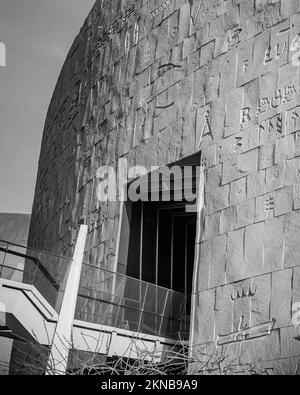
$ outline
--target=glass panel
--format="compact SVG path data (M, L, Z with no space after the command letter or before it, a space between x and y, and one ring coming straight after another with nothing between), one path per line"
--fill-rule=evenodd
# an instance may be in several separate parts
M179 293L120 274L110 272L100 268L92 267L91 270L96 278L103 280L97 290L82 286L80 288L78 301L76 311L76 319L108 326L151 335L165 337L178 340L180 331L184 334L187 326L184 322L185 316L185 302L186 298L184 294ZM84 273L87 273L88 268L84 268Z
M140 279L141 274L140 271L140 250L141 228L141 223L142 203L137 203L133 205L127 205L130 207L130 211L127 216L130 216L130 226L129 235L128 250L126 250L128 257L126 262L125 251L122 255L122 262L125 274L127 269L127 275ZM120 244L120 251L122 247ZM124 245L122 249L125 249Z
M186 258L185 254L186 236L186 227L184 219L179 217L175 218L174 217L173 236L174 234L173 249L173 289L179 292L185 292L185 262Z
M25 261L24 257L12 254L14 253L22 255L23 249L19 247L13 246L9 246L8 252L9 251L13 252L11 253L7 252L5 258L5 263L2 270L2 276L7 279L9 280L16 281L22 281L22 277L21 273L24 269Z
M171 259L172 235L172 218L168 210L160 210L159 217L159 227L158 250L158 285L168 288L171 288L171 268L172 264Z
M155 336L158 336L160 326L161 322L161 316L145 312L144 313L143 311L142 316L140 331L142 333L147 334Z
M33 285L50 304L54 308L59 312L68 273L70 267L71 259L61 257L20 246L8 244L6 253L0 251L0 260L2 265L0 272L1 277L7 279L18 282L22 282L29 285Z
M146 282L152 283L156 284L156 249L157 227L157 211L154 209L152 204L148 203L149 204L144 204L143 215L143 235L142 268L142 280Z

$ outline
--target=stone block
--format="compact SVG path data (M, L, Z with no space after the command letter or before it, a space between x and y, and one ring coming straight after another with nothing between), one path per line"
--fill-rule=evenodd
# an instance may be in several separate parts
M229 197L230 187L228 183L227 185L220 187L216 189L212 192L208 192L206 196L207 196L206 201L209 212L209 213L213 213L219 211L228 207L229 205Z
M281 189L276 191L275 196L275 216L278 216L289 213L293 210L294 194L294 188L291 186Z
M188 61L187 72L188 75L194 72L200 68L200 52L199 50L195 52L188 57Z
M231 298L232 292L232 286L230 285L217 288L216 292L216 296L215 313L216 317L215 326L216 336L226 335L232 332L233 328L233 302Z
M271 292L271 274L267 274L256 278L252 280L252 288L256 290L255 295L251 299L251 320L250 325L253 326L262 324L271 321L272 317L270 317Z
M285 185L290 185L299 184L300 182L300 158L294 158L296 159L288 160L286 163L286 174Z
M200 252L198 264L198 271L196 288L196 292L201 292L209 289L209 277L210 267L211 245L211 241L205 241L200 244L199 249L200 247Z
M257 198L256 201L255 222L260 222L274 217L275 205L275 193L269 193L271 194L264 195Z
M300 245L299 241L300 227L300 211L296 211L287 216L285 225L284 234L285 243L284 256L284 266L287 268L298 266L300 266Z
M222 165L219 164L219 165L211 167L207 170L206 175L206 181L205 186L206 190L209 190L220 187L221 186L222 170Z
M245 229L241 229L236 231L230 232L228 235L228 244L226 260L226 277L227 283L232 283L243 279L244 267L244 245Z
M207 106L202 107L197 110L196 131L196 138L197 150L200 150L202 147L211 145L213 142L214 137L213 132L211 126L211 105L207 105Z
M218 2L217 7L217 16L223 15L224 14L230 10L228 8L228 4L227 0L220 0L220 2Z
M213 142L217 142L223 139L225 127L226 102L225 97L218 99L213 102L211 108L211 126L213 137Z
M253 0L246 1L242 0L241 2L240 0L240 18L243 19L249 19L252 17L253 17L255 10L255 1Z
M208 147L204 147L201 152L201 162L204 167L204 168L209 169L207 168L213 167L217 164L216 161L216 146L214 145L212 145Z
M295 267L293 270L293 283L292 287L293 291L293 298L292 302L293 304L300 303L300 267Z
M239 179L256 172L258 164L258 149L254 149L249 151L238 156L238 157L234 162L230 161L224 162L223 167L222 183L225 184Z
M278 113L281 102L281 92L278 85L278 71L274 72L268 72L262 75L261 80L261 96L257 107L258 121L262 122L274 116Z
M213 58L215 45L215 41L214 40L206 44L201 47L200 62L200 66L203 66L208 64Z
M235 300L234 304L233 313L233 331L238 331L240 328L240 326L243 319L244 324L249 326L250 322L250 316L251 312L250 305L250 298L240 298L236 300ZM240 283L235 284L235 288L240 288L241 290L244 286L245 289L249 288L249 286L251 282L251 280L247 280Z
M244 137L242 133L238 133L233 136L231 136L221 141L217 148L217 155L218 163L219 163L237 160L238 154L242 153L243 145L244 141L246 140L242 137Z
M196 311L201 312L195 316L195 321L194 334L198 344L206 343L212 341L214 341L215 337L214 327L215 325L215 313L214 309L215 303L215 290L210 290L199 293L195 297Z
M252 125L257 125L259 120L258 114L256 112L256 108L261 96L261 88L260 79L256 78L243 86L244 92L244 97L243 108L241 112L241 125L242 129L248 128Z
M216 213L216 214L206 216L204 222L204 231L202 237L203 240L208 240L220 234L220 213Z
M255 5L255 13L259 13L264 10L265 7L267 3L267 0L256 0Z
M294 132L295 144L295 156L300 156L300 131L299 131L295 133Z
M276 328L283 328L291 326L291 322L292 316L291 317L292 295L292 275L293 271L290 269L282 271L272 273L272 288L271 311L271 317L276 319Z
M237 68L237 51L238 50L234 49L224 55L223 59L222 59L220 71L221 75L220 82L220 96L226 95L229 92L235 89L236 88Z
M239 228L250 225L254 223L255 209L255 199L253 199L237 205L237 218L236 227Z
M220 233L222 234L230 232L234 230L236 226L237 210L237 206L232 206L224 210L222 210L220 218Z
M291 27L290 32L290 48L289 61L291 62L295 61L297 65L297 59L299 55L298 53L299 49L299 37L298 35L300 31L300 14L299 13L292 15L290 18L290 23Z
M254 39L251 39L241 45L238 49L237 73L237 87L240 87L253 79L254 73L253 55L254 47Z
M257 172L252 174L247 177L247 198L250 199L265 194L266 190L265 170L260 170Z
M270 43L271 37L270 30L268 30L263 33L255 37L254 46L253 58L254 70L254 77L256 77L264 74L269 71L268 70L268 64L266 64L266 56L270 47Z
M196 48L196 36L195 34L191 36L184 39L183 44L183 56L182 54L183 59L191 55L195 52ZM196 54L198 59L197 62L199 68L200 66L200 52Z
M156 54L155 59L159 59L162 58L169 49L168 34L169 30L168 19L165 19L161 24L159 27L159 40L157 41Z
M284 217L267 220L265 223L264 246L264 272L268 273L275 270L279 270L283 268L284 246Z
M205 89L205 100L206 104L211 102L215 100L219 97L220 83L220 75L221 61L220 57L212 60L208 63L206 68Z
M175 105L176 105L178 109L178 113L177 115L179 118L183 117L185 122L187 108L190 109L192 104L192 92L193 88L194 76L190 75L178 82L178 94L176 102L175 100ZM170 107L175 114L173 117L175 121L176 118L176 111ZM172 102L167 103L170 105Z
M226 261L227 241L227 235L223 235L212 239L211 263L210 266L210 276L209 287L214 288L225 284Z
M226 107L225 131L225 137L229 136L236 133L241 130L241 114L242 106L244 102L244 91L241 87L232 91L227 94Z
M248 148L244 150L246 151L251 150L255 148L257 148L261 145L260 140L259 127L258 129L257 125L249 125L251 126L241 132L244 134L245 146Z
M230 205L234 205L242 202L246 200L246 196L247 178L245 177L240 180L235 181L231 183L230 188Z
M261 365L262 367L268 369L268 366L272 366L269 371L270 373L271 371L273 375L280 376L285 376L289 375L290 376L299 375L299 365L298 358L284 358L286 359L282 359L275 361L262 364Z
M200 48L206 44L210 42L214 45L214 40L211 39L209 29L209 24L205 24L205 25L200 27L199 29L195 29L192 23L191 26L191 33L192 33L196 32L197 36L197 48Z
M284 187L285 183L285 163L281 163L283 164L276 165L271 167L266 170L266 180L267 192L271 192L281 188Z
M177 10L167 19L168 21L168 41L169 47L174 47L178 42L179 22L179 10Z
M270 64L269 70L275 70L279 67L288 63L289 45L289 32L290 24L288 19L287 19L272 27L271 32L270 53L269 57L270 61L269 66ZM281 86L280 82L278 86Z
M259 139L261 145L268 143L271 144L273 143L273 140L275 140L283 136L284 136L285 132L285 115L281 113L274 116L259 123L258 127Z
M274 157L275 147L274 143L268 143L264 145L260 147L259 146L258 162L258 166L260 170L263 169L265 169L271 166L273 166L274 162Z
M222 55L228 51L229 50L228 35L227 33L223 33L223 34L217 37L215 41L214 56L215 57Z
M300 130L300 107L298 106L287 111L286 120L286 133L287 135L293 133L294 133Z
M280 332L275 330L270 335L270 336L265 339L262 343L260 348L259 359L263 361L279 360L280 356Z
M280 103L278 107L278 111L285 111L295 107L298 104L297 99L299 100L298 80L297 69L293 63L288 63L279 68L279 79L278 84L281 97Z
M178 43L182 42L185 38L189 36L190 28L190 3L186 3L181 6L180 11L179 23L178 38Z
M300 208L300 186L299 184L295 184L297 185L294 185L293 190L294 206L294 210L299 210Z
M285 0L281 1L281 15L283 19L286 18L290 17L290 16L295 14L300 11L299 10L300 3L299 5L299 0Z
M299 329L300 328L291 327L287 327L289 328L282 328L280 332L281 334L281 358L294 357L299 357L300 355Z
M293 134L286 136L277 140L275 144L275 151L274 164L278 164L283 162L287 160L288 159L292 159L295 155L295 139Z
M248 278L261 275L263 272L263 258L264 236L264 223L260 223L253 225L246 227L245 240L245 263L244 278Z

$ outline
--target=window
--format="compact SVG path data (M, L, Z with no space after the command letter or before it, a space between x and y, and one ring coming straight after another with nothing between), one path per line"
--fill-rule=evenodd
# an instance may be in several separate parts
M129 201L124 204L117 271L148 283L153 284L188 295L192 294L192 283L195 253L195 246L197 223L197 211L190 212L186 209L188 205L196 204L196 200L186 202L186 194L181 193L182 198L178 200L178 180L172 179L171 186L170 201L162 201L162 192L164 180L160 177L159 190L159 198L154 201L141 201L133 202ZM199 182L199 174L197 170L200 166L200 154L197 154L171 166L192 167L191 196L196 196ZM141 178L140 182L149 183L150 174ZM184 181L179 188L184 189ZM190 310L190 302L186 308Z

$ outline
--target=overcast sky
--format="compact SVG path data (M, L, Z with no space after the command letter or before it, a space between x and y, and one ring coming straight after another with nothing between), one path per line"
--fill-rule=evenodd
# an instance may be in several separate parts
M60 71L70 47L76 35L93 5L96 0L0 0L0 42L5 43L7 50L7 68L0 67L0 212L31 213L42 133L47 109Z

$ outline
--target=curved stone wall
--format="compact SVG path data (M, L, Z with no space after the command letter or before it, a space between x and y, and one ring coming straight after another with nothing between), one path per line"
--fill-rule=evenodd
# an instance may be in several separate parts
M296 370L300 352L298 327L293 327L293 306L300 301L300 210L300 143L299 71L298 62L300 46L300 9L298 0L156 0L146 1L98 0L73 45L62 71L50 105L44 132L30 235L30 246L54 252L71 253L79 223L88 222L90 229L86 258L93 265L112 268L115 259L119 212L118 203L98 204L96 195L98 166L105 165L117 166L118 158L127 158L130 165L154 166L173 162L202 149L202 164L206 167L205 208L205 222L202 235L200 260L197 270L197 293L192 338L195 344L233 347L245 362L260 362L262 367L274 367L279 372Z

